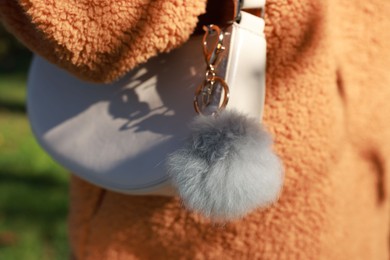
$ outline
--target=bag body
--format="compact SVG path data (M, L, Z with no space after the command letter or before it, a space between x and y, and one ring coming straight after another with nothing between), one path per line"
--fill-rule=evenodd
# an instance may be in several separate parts
M150 194L171 195L175 193L171 187L165 166L166 157L182 146L190 131L188 126L196 115L192 104L197 87L203 82L206 66L202 52L202 36L193 36L186 44L167 54L162 54L137 67L120 80L110 84L94 84L80 80L61 69L39 57L35 58L31 66L28 84L28 107L30 123L37 140L48 153L65 167L81 178L107 189L130 194ZM217 70L220 77L224 78L230 89L228 108L237 110L261 121L265 91L266 44L263 32L264 28L264 20L242 11L240 23L234 23L225 30L226 50Z

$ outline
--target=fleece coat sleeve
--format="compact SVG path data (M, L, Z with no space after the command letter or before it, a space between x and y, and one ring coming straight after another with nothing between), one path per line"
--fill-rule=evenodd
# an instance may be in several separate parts
M109 82L115 80L139 64L161 52L167 52L185 42L193 31L198 21L197 17L205 12L206 0L158 0L154 1L146 0L129 1L125 0L39 0L5 0L0 2L0 17L4 24L25 44L32 50L54 63L83 79L96 82Z

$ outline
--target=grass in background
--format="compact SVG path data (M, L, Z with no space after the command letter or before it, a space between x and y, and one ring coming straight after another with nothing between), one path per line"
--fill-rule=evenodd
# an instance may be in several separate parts
M69 259L69 249L67 241L67 230L66 221L68 206L68 175L66 171L55 163L43 152L34 139L27 121L25 103L26 89L25 85L26 79L25 72L9 74L0 74L0 259L22 259L26 260Z

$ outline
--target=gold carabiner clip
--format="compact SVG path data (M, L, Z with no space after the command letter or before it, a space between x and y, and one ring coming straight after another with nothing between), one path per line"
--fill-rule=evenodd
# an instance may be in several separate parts
M220 53L225 50L224 42L224 32L216 25L210 25L202 27L205 31L203 38L203 52L205 60L207 64L205 79L203 83L196 89L194 99L194 108L197 113L202 114L203 108L207 107L213 103L217 106L217 110L211 114L215 114L220 110L226 107L229 99L229 88L226 82L221 78L216 75L216 68L221 60L219 56ZM210 48L208 48L208 39L210 35L215 32L217 37ZM217 100L221 98L223 99L218 101ZM223 93L223 96L219 96ZM217 102L219 104L215 104Z
M219 26L211 24L207 26L203 26L203 31L204 29L205 33L203 37L203 53L208 67L213 67L217 66L219 61L218 57L221 52L225 50L225 48L223 44L224 36L223 32L220 28ZM217 38L213 45L211 51L208 47L208 44L207 39L210 35L210 34L214 32L216 32L217 36Z

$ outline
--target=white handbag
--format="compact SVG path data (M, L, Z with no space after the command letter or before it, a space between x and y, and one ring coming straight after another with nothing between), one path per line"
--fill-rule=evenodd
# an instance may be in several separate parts
M164 161L167 156L181 147L189 132L187 126L196 115L191 103L197 86L204 80L206 66L202 51L202 36L194 36L184 45L168 54L161 54L140 66L115 83L109 84L94 84L82 81L37 56L33 59L28 80L28 113L32 129L41 146L57 161L70 171L81 178L106 189L129 194L145 194L174 195L175 191L166 172ZM226 50L218 68L218 76L225 80L230 90L229 108L234 108L250 116L261 120L264 102L265 86L266 45L264 34L264 19L242 11L240 22L234 22L230 28L224 31ZM264 8L264 1L245 1L244 6Z

